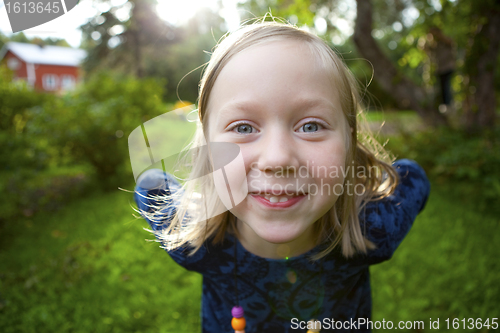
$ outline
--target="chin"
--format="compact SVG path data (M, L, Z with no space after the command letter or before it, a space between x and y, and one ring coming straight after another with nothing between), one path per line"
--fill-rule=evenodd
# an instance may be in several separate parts
M291 228L288 226L284 228L264 228L264 232L258 232L257 235L262 239L270 243L275 244L282 244L291 242L295 240L301 236L306 230L285 230Z
M262 235L261 238L266 241L273 244L285 244L294 240L297 237L288 237L285 235Z

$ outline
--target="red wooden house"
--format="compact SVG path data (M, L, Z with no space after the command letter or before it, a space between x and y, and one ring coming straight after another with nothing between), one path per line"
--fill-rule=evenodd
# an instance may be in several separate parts
M79 78L79 65L86 56L85 50L56 46L41 46L34 44L11 42L7 42L0 51L0 62L7 65L14 73L15 78L26 80L28 84L38 90L56 92L73 89Z

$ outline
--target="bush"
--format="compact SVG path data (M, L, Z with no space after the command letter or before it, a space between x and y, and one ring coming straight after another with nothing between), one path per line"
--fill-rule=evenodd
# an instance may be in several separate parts
M130 182L131 171L128 152L127 137L133 129L142 123L164 112L161 97L163 93L160 82L150 79L138 79L123 76L117 77L107 73L100 73L89 79L77 92L47 102L42 108L34 110L34 122L32 126L36 132L49 138L50 142L60 150L59 160L70 160L75 163L88 164L92 167L94 177L104 189L114 189Z
M11 220L16 221L21 216L29 217L42 210L52 212L57 210L73 199L81 196L90 189L91 183L83 170L74 168L44 170L40 171L25 168L23 169L18 169L14 172L5 172L0 175L0 210L2 214L0 217L0 227L5 222Z
M430 130L389 140L388 148L397 155L417 160L436 180L463 181L468 183L471 191L480 191L487 200L496 200L500 199L500 160L500 130L487 131L480 134L469 134L463 131L442 128L437 130Z
M27 125L31 119L30 109L43 104L54 96L37 92L28 87L24 81L13 82L12 78L12 74L5 66L0 66L0 145L2 148L0 152L0 171L13 170L26 167L42 169L49 163L49 156L46 151L42 141L33 138L28 126Z

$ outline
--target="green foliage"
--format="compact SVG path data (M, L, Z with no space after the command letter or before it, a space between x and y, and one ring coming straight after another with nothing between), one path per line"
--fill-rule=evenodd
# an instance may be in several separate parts
M13 34L8 38L10 41L24 43L30 43L30 39L22 32L18 32L20 33Z
M17 33L11 35L7 37L0 32L0 50L4 44L10 41L15 42L25 43L29 43L41 45L53 45L66 47L70 47L70 46L65 39L52 37L43 38L37 37L29 38L22 32Z
M397 155L413 159L417 161L434 177L441 180L452 181L466 181L470 184L469 191L481 191L484 198L492 202L500 198L500 161L500 130L496 130L474 135L461 131L443 128L432 131L426 131L404 136L400 138L391 138L387 147Z
M175 42L178 37L177 29L159 18L155 9L156 1L150 0L131 0L123 3L119 6L114 6L113 1L105 0L101 1L113 7L108 11L100 13L93 19L81 26L83 37L82 45L87 49L88 55L82 67L89 73L107 69L114 69L127 74L133 74L140 78L144 77L144 65L147 58L159 51L164 47ZM125 20L119 15L129 11L129 18Z
M8 40L8 37L6 36L1 32L0 33L0 50Z
M71 47L64 38L56 38L48 37L44 39L39 37L35 37L30 40L30 43L44 46L47 45L59 46L64 47Z
M295 15L298 18L300 18L300 23L310 26L314 25L314 20L315 16L312 10L318 8L310 2L312 1L304 0L297 0L290 3L288 1L278 0L278 5L282 5L288 2L289 3L283 10L278 13L273 13L274 16L281 17L285 17L289 18Z
M186 101L195 102L198 96L198 85L201 78L202 71L199 67L208 62L210 58L209 54L224 32L220 29L224 22L222 18L214 13L210 9L206 8L201 10L184 26L178 28L179 40L175 43L166 47L156 46L155 52L149 54L145 62L145 72L147 76L160 78L167 77L168 81L166 85L167 89L165 96L165 100L170 101L177 101L179 98Z
M0 210L2 213L0 217L0 226L12 220L15 220L21 216L31 216L40 211L53 212L57 210L72 200L83 195L91 188L89 179L86 175L86 171L81 168L64 168L39 170L23 168L14 171L4 172L0 174Z
M10 71L0 65L0 144L2 148L0 152L1 165L0 170L0 224L23 215L29 216L41 210L53 211L71 199L81 195L87 188L88 179L81 170L46 170L49 166L61 162L55 157L64 151L50 141L47 133L43 133L34 125L41 120L36 119L36 114L40 112L41 106L55 103L56 96L37 92L27 86L24 81L13 82Z
M381 110L379 109L393 110L398 109L396 100L392 94L388 94L373 77L374 74L373 69L369 61L360 57L351 39L342 45L334 46L330 43L328 43L341 57L355 77L358 84L363 103L369 110Z
M226 30L224 21L217 13L207 8L200 9L189 21L181 26L174 26L167 24L157 17L154 7L154 2L143 0L127 2L118 7L114 7L108 12L100 13L81 28L83 35L82 47L86 49L88 54L83 67L87 73L94 73L103 70L112 70L119 73L134 75L138 77L151 77L163 79L165 89L163 97L166 101L174 102L180 99L186 101L195 102L198 94L198 86L201 75L200 67L209 60L209 53ZM136 4L130 12L130 18L125 22L119 20L116 16L118 10L122 11L132 7L132 3ZM115 36L113 32L117 26L125 31Z
M28 125L32 118L30 111L33 107L39 106L52 98L52 96L37 92L28 87L24 81L12 81L12 73L4 66L0 66L0 145L3 149L0 151L1 171L10 170L27 167L42 169L48 164L48 157L43 142L33 138L33 134Z
M142 123L164 112L161 98L163 91L159 82L152 79L137 80L131 77L118 77L103 73L99 73L90 79L76 92L52 100L33 112L34 121L32 126L40 135L49 138L50 142L60 150L59 160L68 159L75 163L90 164L94 171L97 181L105 188L116 188L129 180L131 176L128 151L127 138L131 131Z

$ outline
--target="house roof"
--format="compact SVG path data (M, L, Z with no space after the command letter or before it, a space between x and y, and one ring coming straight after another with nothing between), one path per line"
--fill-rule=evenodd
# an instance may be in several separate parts
M84 50L65 47L47 45L42 47L35 44L12 42L7 42L0 51L0 61L8 51L10 51L24 61L28 63L53 65L68 66L78 66L86 56L86 52Z

